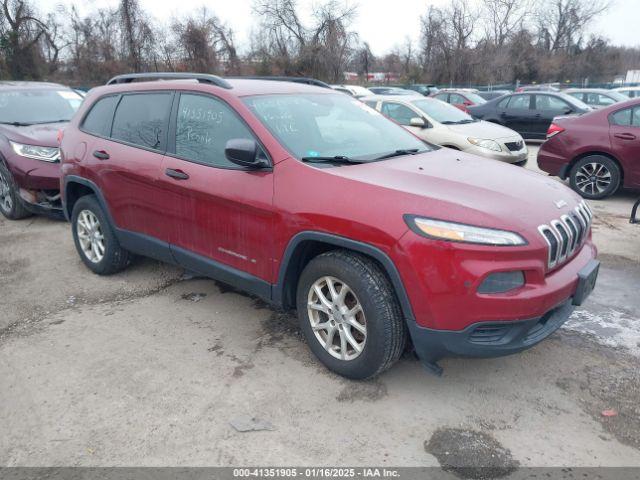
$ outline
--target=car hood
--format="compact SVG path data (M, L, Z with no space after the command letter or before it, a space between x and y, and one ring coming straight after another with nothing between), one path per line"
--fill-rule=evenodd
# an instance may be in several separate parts
M0 132L10 140L19 143L50 147L58 147L57 137L58 131L66 127L69 122L59 123L53 123L24 126L0 125Z
M377 187L377 202L398 210L397 214L412 214L476 225L515 231L523 233L536 231L537 227L559 217L579 204L581 199L577 194L559 182L543 175L518 167L447 149L439 149L423 154L403 157L367 164L330 169L331 173Z
M471 123L455 125L444 125L448 128L456 133L469 137L474 137L484 139L492 139L515 138L520 136L514 131L506 127L489 122L483 121L479 121Z

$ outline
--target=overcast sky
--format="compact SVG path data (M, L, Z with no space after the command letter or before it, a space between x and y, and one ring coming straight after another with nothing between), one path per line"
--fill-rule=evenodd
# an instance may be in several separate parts
M396 45L402 44L407 36L414 40L418 39L420 31L419 18L426 10L429 3L437 6L448 4L448 0L344 0L347 4L358 4L358 15L354 27L363 41L369 42L374 54L379 55L387 52ZM253 0L179 0L141 0L142 6L161 22L166 21L174 14L180 16L205 5L235 30L237 45L243 50L248 44L248 38L252 27L256 22L251 6ZM614 0L614 6L594 22L590 31L609 38L615 45L640 46L640 36L638 32L638 21L640 17L640 0ZM118 0L86 0L81 2L77 0L34 0L39 9L47 11L59 5L77 5L82 13L89 13L92 8L117 5ZM319 0L298 0L302 10L313 4ZM473 0L480 4L483 0Z

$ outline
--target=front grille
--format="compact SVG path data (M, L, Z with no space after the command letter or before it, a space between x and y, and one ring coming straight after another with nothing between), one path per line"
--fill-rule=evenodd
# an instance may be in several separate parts
M548 245L548 267L552 268L562 263L581 247L588 235L589 230L591 226L593 215L591 210L585 202L581 202L573 211L538 227L539 231Z
M518 151L522 149L524 144L523 145L523 141L519 141L517 142L506 142L505 145L510 151Z

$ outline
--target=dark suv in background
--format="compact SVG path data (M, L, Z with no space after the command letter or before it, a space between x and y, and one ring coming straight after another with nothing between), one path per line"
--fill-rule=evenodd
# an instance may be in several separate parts
M7 219L19 219L34 213L49 213L62 216L60 197L60 159L57 138L58 133L72 117L82 102L82 97L69 88L58 84L34 82L0 82L0 211Z

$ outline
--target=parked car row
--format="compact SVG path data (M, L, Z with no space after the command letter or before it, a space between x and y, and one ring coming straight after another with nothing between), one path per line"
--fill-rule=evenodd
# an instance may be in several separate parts
M371 378L390 367L410 344L426 368L439 373L438 360L448 355L489 357L515 353L539 343L562 325L594 288L599 266L591 236L592 210L575 192L543 176L422 140L427 129L482 151L522 141L520 136L504 128L472 119L462 111L433 98L397 95L364 99L376 108L322 85L253 79L224 79L210 74L126 74L90 91L60 137L60 151L35 138L13 150L20 160L48 163L57 158L62 211L69 220L78 255L90 271L106 276L128 267L134 254L149 256L225 282L285 309L297 309L300 326L312 351L326 367L351 379ZM22 190L13 179L15 157L5 157L11 194ZM490 129L485 136L471 137L466 128ZM70 116L44 120L68 120Z

